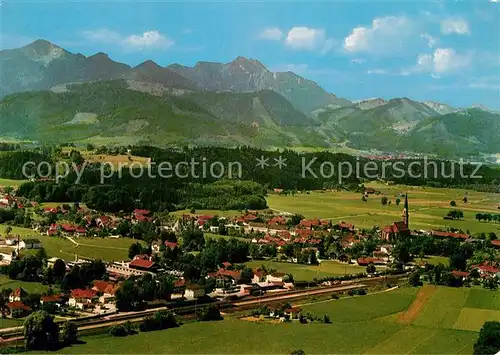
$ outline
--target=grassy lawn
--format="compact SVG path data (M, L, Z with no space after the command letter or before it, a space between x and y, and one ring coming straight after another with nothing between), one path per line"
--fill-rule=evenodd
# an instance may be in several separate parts
M493 292L489 290L479 289L471 289L465 304L465 307L484 309L500 310L500 292Z
M489 321L493 321L500 322L500 310L483 309L471 308L463 308L460 313L453 327L453 328L457 329L475 331L479 331L485 322Z
M215 216L232 218L233 217L241 215L245 211L231 210L224 211L220 210L196 210L194 214L190 213L190 210L186 209L184 210L179 210L171 213L176 216L189 215L190 215L194 217L202 215Z
M308 218L321 218L330 219L335 222L344 221L351 223L360 228L368 228L390 224L401 219L402 205L396 205L396 198L403 199L397 195L408 191L410 208L410 221L412 229L432 229L453 227L468 230L472 233L489 232L500 232L500 225L492 223L479 222L474 219L477 212L499 213L497 207L500 203L500 196L490 193L483 193L459 189L441 189L394 185L388 186L378 183L366 184L382 192L380 195L371 195L366 203L361 200L361 194L343 191L339 192L326 191L322 192L313 191L308 194L298 194L291 196L269 195L267 199L270 207L277 210L301 214ZM458 205L454 208L464 211L464 220L451 221L442 219L451 208L449 204L453 199ZM391 201L391 205L382 206L381 202L381 196L385 196ZM466 205L461 201L465 195L469 200Z
M414 325L452 329L459 315L461 310L465 305L470 289L466 288L457 288L439 287L429 300L423 309L419 317L415 320Z
M128 249L136 240L128 238L85 238L75 237L74 239L79 245L77 246L69 240L61 237L51 237L39 234L30 229L17 227L13 227L11 234L19 234L23 237L29 236L40 240L48 255L52 257L59 257L68 260L73 260L77 254L80 257L110 261L128 260Z
M399 330L399 326L395 324L380 323L375 325L369 322L352 324L312 324L308 325L292 324L261 324L232 319L215 322L185 324L178 328L157 332L142 333L124 338L111 338L107 336L85 337L86 344L63 349L61 353L75 354L80 353L139 353L216 354L284 354L289 353L296 349L302 349L307 353L362 353L381 341L389 335Z
M0 318L0 328L7 328L19 326L23 324L24 320L25 319L20 319L4 318Z
M333 322L339 322L344 323L365 321L383 317L406 310L412 302L418 289L414 288L405 288L369 295L335 300L331 300L314 304L303 306L304 311L310 312L315 315L320 316L328 314Z
M428 256L422 260L432 265L437 265L441 263L442 264L446 266L449 266L449 259L448 257L440 256ZM416 259L419 260L421 259Z
M250 238L236 237L228 236L224 236L217 234L206 232L204 232L204 234L205 240L210 239L224 239L229 240L234 238L235 239L242 241L250 242L251 240Z
M295 323L287 324L254 323L232 318L218 322L196 323L185 324L178 328L163 331L143 333L123 338L114 338L104 335L84 337L85 344L63 349L59 353L75 354L94 353L150 353L203 354L207 353L220 354L246 353L255 354L285 354L297 349L303 349L305 353L374 354L471 354L478 332L448 328L444 322L432 323L432 319L442 317L443 313L434 315L425 308L435 308L438 302L448 297L452 307L461 307L470 293L468 289L454 289L439 287L425 306L420 318L429 318L425 326L407 325L398 322L398 313L408 308L415 298L415 293L421 289L404 288L371 295L320 302L316 304L301 306L307 311L317 314L329 313L332 319L333 324L311 324L303 325ZM485 299L492 297L494 292L479 296Z
M3 187L9 186L14 187L20 186L22 184L28 180L16 180L4 179L0 178L0 186Z
M289 273L293 275L295 281L311 281L315 278L318 278L334 276L341 276L347 274L353 274L367 271L365 267L349 264L345 264L334 261L327 260L323 261L319 266L270 261L261 260L257 260L246 263L247 266L253 268L257 268L263 265L267 268L275 269L280 272Z
M14 289L21 287L29 293L43 293L48 290L48 286L40 283L34 282L29 282L14 280L10 279L7 275L0 275L0 288L3 289L7 288Z

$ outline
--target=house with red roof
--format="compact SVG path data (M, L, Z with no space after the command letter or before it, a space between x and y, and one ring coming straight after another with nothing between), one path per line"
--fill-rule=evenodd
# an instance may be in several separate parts
M353 224L348 223L344 222L342 222L335 224L333 227L335 230L347 232L354 232L355 228Z
M319 219L315 219L311 220L304 219L300 221L299 226L299 227L304 228L312 229L314 227L322 225Z
M63 224L61 225L60 226L62 231L67 234L73 234L75 232L76 228L75 226L68 224Z
M167 248L172 249L176 249L174 248L178 247L178 243L176 242L165 241L165 243L164 243L166 247Z
M491 240L491 245L496 248L500 248L500 240L496 239L497 240Z
M44 209L44 213L49 214L56 214L60 211L59 210L58 208L46 207Z
M375 265L384 265L388 264L386 260L372 257L362 257L357 259L357 264L360 266L366 266L372 263Z
M52 304L58 307L61 306L62 303L64 303L64 298L59 294L55 294L53 295L49 295L41 296L40 301L41 304L44 305L48 304Z
M458 279L463 279L463 280L467 278L468 277L470 273L465 271L464 271L455 270L451 272L452 276L453 276Z
M498 274L496 273L500 273L500 265L488 262L484 262L483 264L479 265L475 265L471 266L471 270L476 269L477 269L482 277Z
M95 219L96 225L101 228L105 227L109 227L111 225L112 221L111 217L107 216L103 215L105 216L101 216Z
M81 309L93 308L98 301L99 297L97 291L90 289L72 289L71 294L68 302L69 306Z
M158 265L154 262L152 257L147 255L136 255L133 260L129 263L128 267L130 268L139 270L143 271L156 272L158 268Z
M12 302L8 302L6 306L9 311L9 313L10 317L14 318L23 317L29 314L31 310L31 308L20 301L16 301Z
M275 216L268 221L268 224L270 227L275 226L282 226L287 224L287 220L285 217L281 216Z
M99 297L99 302L102 304L113 302L115 298L115 295L121 285L101 280L95 280L93 284L92 290L96 291Z
M25 289L19 287L12 291L12 292L9 296L9 302L18 302L23 301L21 300L29 294L24 290Z
M258 220L260 218L257 215L253 214L248 214L243 217L246 222L253 222Z
M458 233L446 231L433 231L435 230L431 231L431 235L434 237L441 238L449 238L466 240L469 239L470 236L468 234L462 233Z
M85 236L87 232L86 228L82 227L76 227L75 229L75 233L81 236Z

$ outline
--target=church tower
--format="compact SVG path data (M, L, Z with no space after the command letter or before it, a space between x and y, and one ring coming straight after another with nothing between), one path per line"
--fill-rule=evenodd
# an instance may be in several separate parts
M403 212L403 222L406 226L408 230L409 228L409 210L408 199L408 195L406 192L405 199L405 200Z

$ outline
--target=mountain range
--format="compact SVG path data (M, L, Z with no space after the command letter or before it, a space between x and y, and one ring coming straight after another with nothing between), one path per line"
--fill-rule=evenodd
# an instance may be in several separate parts
M383 99L377 98L352 102L327 92L316 83L290 72L272 72L257 60L239 57L228 63L199 62L192 67L175 64L163 67L149 60L135 67L116 62L103 53L87 56L72 53L45 40L38 40L22 48L1 51L0 136L54 142L65 140L111 143L184 144L252 145L260 147L291 147L304 146L325 148L339 146L365 150L406 151L452 156L472 155L479 152L495 154L500 152L500 114L480 107L461 109L433 101L419 102L406 98Z

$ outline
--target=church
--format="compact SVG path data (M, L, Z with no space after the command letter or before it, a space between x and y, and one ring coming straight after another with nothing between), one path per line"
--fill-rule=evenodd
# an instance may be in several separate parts
M381 239L387 241L393 241L402 239L406 237L410 236L409 221L409 212L408 197L408 193L405 196L405 202L403 212L402 221L395 222L391 225L384 227L381 231Z

